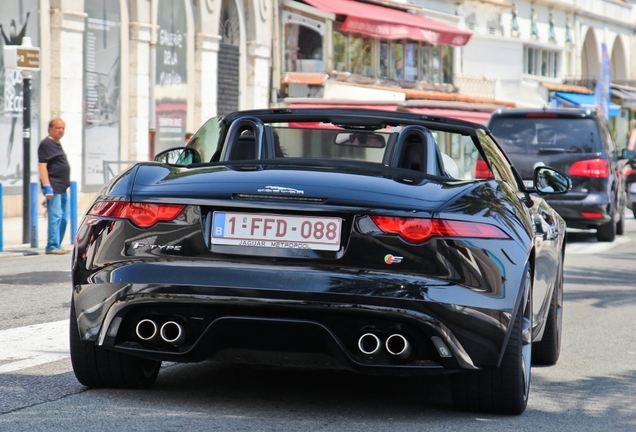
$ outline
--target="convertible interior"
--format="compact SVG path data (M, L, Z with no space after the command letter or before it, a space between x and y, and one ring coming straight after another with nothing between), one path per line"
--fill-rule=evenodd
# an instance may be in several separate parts
M284 122L254 117L243 117L230 122L224 134L220 133L222 120L213 119L204 125L191 141L177 163L187 165L195 163L232 163L258 160L262 161L282 158L336 160L365 162L414 171L429 175L450 177L456 179L474 179L475 165L478 155L472 137L460 129L433 130L422 124L387 124L373 125L357 124L349 118L349 123L319 122L313 120Z

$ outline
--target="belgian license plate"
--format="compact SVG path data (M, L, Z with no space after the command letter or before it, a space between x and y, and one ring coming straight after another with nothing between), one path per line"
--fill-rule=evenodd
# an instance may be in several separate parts
M213 212L212 244L288 249L306 249L336 251L340 249L341 228L342 222L341 218L327 217L293 216L287 215L221 212Z

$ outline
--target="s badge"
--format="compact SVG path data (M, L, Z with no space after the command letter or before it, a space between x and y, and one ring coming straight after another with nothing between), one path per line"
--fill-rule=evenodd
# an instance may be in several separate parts
M385 263L388 264L393 264L400 263L403 259L404 258L400 256L396 256L389 254L387 254L384 258Z

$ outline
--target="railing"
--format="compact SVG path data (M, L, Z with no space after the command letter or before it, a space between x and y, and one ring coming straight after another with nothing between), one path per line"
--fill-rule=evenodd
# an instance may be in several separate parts
M104 183L106 183L122 171L122 167L124 169L129 167L137 163L139 161L103 161L103 167ZM115 168L116 166L116 172Z
M497 80L492 78L463 75L456 75L454 81L455 85L458 89L458 93L464 95L489 99L496 99Z

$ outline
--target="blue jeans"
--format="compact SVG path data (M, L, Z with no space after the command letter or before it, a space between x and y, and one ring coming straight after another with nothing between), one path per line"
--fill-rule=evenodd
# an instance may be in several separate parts
M47 240L46 251L60 249L63 240L70 214L68 195L66 192L61 194L55 193L52 199L47 200L48 224Z

